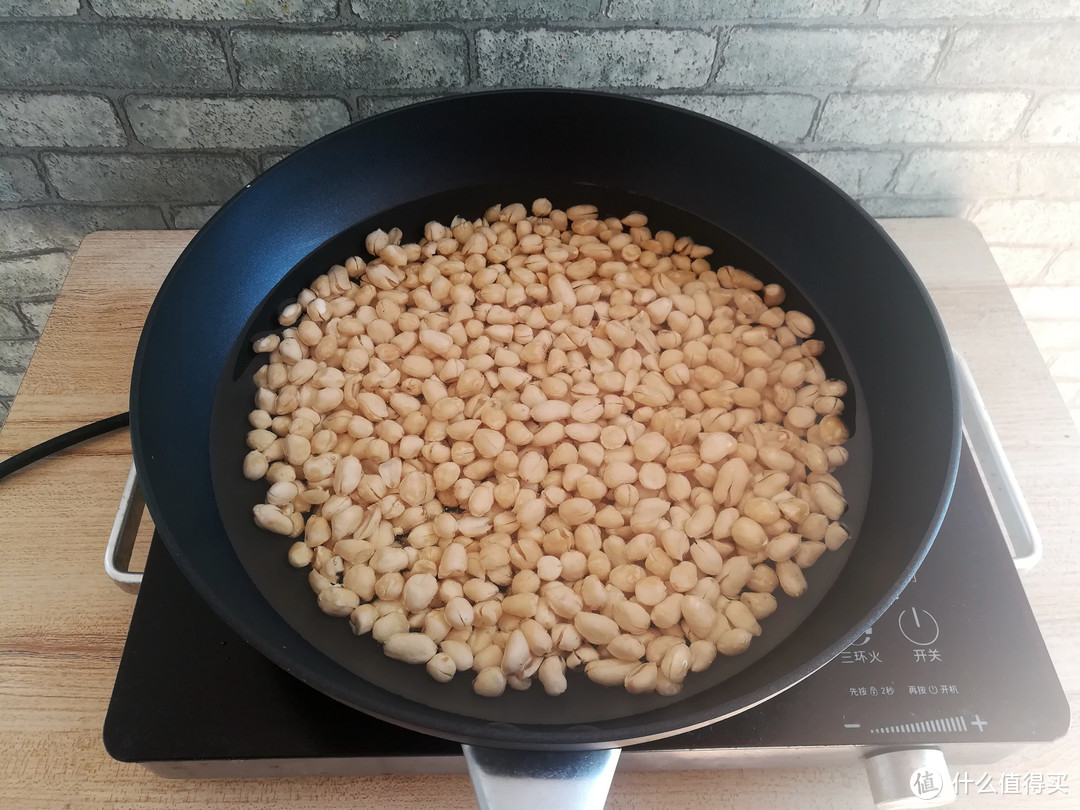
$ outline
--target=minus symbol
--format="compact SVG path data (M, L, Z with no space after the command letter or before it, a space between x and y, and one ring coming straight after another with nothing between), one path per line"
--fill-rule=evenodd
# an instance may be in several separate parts
M862 724L856 723L845 723L844 726L846 728L860 728Z

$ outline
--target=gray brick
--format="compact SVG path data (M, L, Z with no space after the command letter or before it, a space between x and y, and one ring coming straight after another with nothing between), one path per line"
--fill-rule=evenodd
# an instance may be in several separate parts
M0 211L0 255L59 249L74 251L86 234L98 230L120 230L161 229L166 225L159 209L139 207L95 207L64 205L41 205Z
M840 141L860 144L936 142L980 142L1005 140L1014 132L1028 103L1028 94L1021 92L965 91L910 91L906 92L834 94L826 100L816 134L816 140L836 142Z
M828 151L797 151L792 154L831 180L852 196L875 194L884 191L902 157L901 153L892 151L878 152L863 150L832 150Z
M46 189L33 164L29 159L16 157L0 157L0 202L20 202L38 199L46 195Z
M168 155L113 155L105 156L45 154L44 160L49 177L62 198L77 201L100 202L182 202L203 203L224 201L238 191L255 173L246 161L235 157Z
M753 26L733 28L721 55L721 65L716 78L717 84L730 87L795 86L816 86L873 87L924 82L928 78L947 34L943 28L843 28L809 29L798 27Z
M4 296L8 301L34 297L55 297L61 287L70 265L70 260L66 254L58 252L25 258L0 261L0 290L4 290Z
M259 168L260 172L264 172L291 154L286 152L274 152L276 153L265 154L259 157Z
M239 68L240 83L244 88L270 90L311 90L323 93L336 92L351 88L384 89L430 88L460 86L466 82L466 46L463 34L454 30L409 31L392 34L376 32L344 31L297 33L259 30L234 32L234 52Z
M158 27L95 25L68 25L36 23L0 23L0 86L29 87L48 85L68 85L128 88L174 88L227 89L231 84L222 49L211 32L186 28L169 29Z
M1021 155L1019 162L1019 191L1021 196L1042 197L1059 197L1080 199L1080 151L1060 150L1031 152ZM1076 222L1076 240L1080 244L1080 222Z
M1062 252L1052 263L1044 279L1045 283L1051 285L1066 285L1075 286L1080 285L1080 247L1073 247ZM1073 323L1074 337L1076 327Z
M1052 376L1057 381L1066 380L1072 383L1080 381L1080 352L1071 347L1058 353L1048 365Z
M960 198L903 198L892 196L859 197L858 203L873 216L880 218L896 217L907 218L945 217L962 217L971 205L968 201Z
M10 146L34 147L47 146L56 147L121 146L126 144L127 139L109 101L104 97L91 95L10 93L0 93L0 144Z
M1055 248L1045 247L1029 247L1009 245L989 245L991 252L1007 284L1011 286L1025 286L1034 283L1040 276L1055 252Z
M15 309L4 304L0 304L0 339L24 337L28 334L26 329Z
M418 96L404 96L382 97L362 96L357 98L356 101L359 117L364 118L424 101L433 100L445 96L435 95L422 95Z
M12 371L24 372L29 364L37 343L37 338L25 338L14 340L0 340L0 369Z
M938 196L1008 195L1016 192L1019 184L1019 154L997 149L953 149L925 148L915 150L898 175L895 191L901 194Z
M176 229L187 230L196 230L202 227L221 206L211 205L209 206L188 206L174 209L174 221Z
M68 16L77 15L79 8L79 0L0 0L0 17L39 17Z
M209 2L202 0L92 0L93 9L105 17L134 17L191 20L269 20L283 22L317 22L335 18L337 11L335 0L227 0L216 0Z
M540 28L531 30L481 30L475 35L480 84L492 86L646 87L656 89L701 87L706 82L713 62L716 42L714 36L697 30L633 29L566 30Z
M1077 17L1080 13L1080 0L880 0L876 16L886 19L930 19L987 18L995 20L1010 19L1049 19Z
M9 414L11 405L11 398L4 397L6 398L0 398L0 426L1 428L6 421L6 419ZM0 381L0 387L3 387L3 383Z
M692 95L674 95L654 96L654 100L688 109L717 119L746 130L768 141L775 143L790 143L800 141L807 136L818 102L817 98L808 95L776 93L770 94Z
M500 0L352 0L352 11L364 20L373 22L410 21L483 20L487 21L544 20L552 21L593 18L598 14L601 0L517 0L513 3Z
M349 114L345 103L337 99L244 98L240 99L135 97L127 100L124 106L136 136L143 144L157 148L198 149L233 148L256 148L280 146L300 146L349 123Z
M1056 287L1037 285L1023 288L1012 288L1013 297L1025 320L1075 320L1080 308L1080 286L1066 287Z
M1080 222L1080 201L1046 201L1023 199L985 201L971 218L988 241L1009 244L1059 244L1066 245L1075 243Z
M607 13L610 18L632 20L695 20L724 19L728 20L766 18L781 19L847 17L861 15L866 6L865 0L732 0L722 3L711 0L661 0L655 3L648 0L611 0Z
M1025 314L1023 319L1042 356L1045 360L1056 356L1076 345L1076 339L1078 327L1077 322L1068 320L1044 319ZM1010 286L1014 297L1022 299L1027 297L1033 289L1024 283ZM1062 381L1056 381L1060 389ZM1049 289L1040 285L1043 290ZM1076 386L1080 390L1080 383Z
M35 334L40 335L44 328L54 303L48 300L43 302L23 302L18 305L18 308L21 313L29 322Z
M1046 96L1038 102L1023 132L1023 139L1036 143L1067 143L1080 144L1080 93L1055 93Z
M3 399L0 402L8 402L16 395L23 376L23 372L10 372L0 371L0 395ZM0 415L6 415L3 410L0 410Z
M1062 86L1080 84L1080 76L1074 68L1080 60L1080 25L1072 24L1020 25L960 28L938 75L939 84L986 85L1015 85L1019 83L1032 83Z

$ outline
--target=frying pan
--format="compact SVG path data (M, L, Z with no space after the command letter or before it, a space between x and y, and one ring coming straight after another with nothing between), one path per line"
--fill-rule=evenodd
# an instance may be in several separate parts
M509 91L452 97L399 110L344 128L291 155L244 188L196 235L165 281L145 323L134 366L131 400L133 454L149 510L180 568L214 610L256 648L301 680L346 704L406 727L476 746L558 752L608 749L691 730L744 710L795 684L834 657L878 617L906 585L930 546L950 497L959 456L960 422L950 353L937 314L905 258L874 221L834 185L784 152L738 129L689 112L627 97L568 91ZM318 275L361 249L364 235L375 227L401 226L415 240L427 219L476 218L493 203L525 202L544 195L560 207L589 201L611 216L642 209L651 223L715 248L715 262L734 264L788 289L786 304L810 312L829 348L821 360L829 375L849 382L845 419L852 430L851 462L838 473L851 506L845 518L855 539L807 571L810 590L800 601L785 598L749 651L691 677L678 697L633 696L576 678L565 695L552 699L536 688L490 700L473 695L465 676L437 685L421 670L384 657L373 640L351 636L346 622L319 614L305 577L283 561L288 541L254 528L250 507L262 499L266 484L244 480L240 474L257 358L250 349L251 338L275 328L278 309Z

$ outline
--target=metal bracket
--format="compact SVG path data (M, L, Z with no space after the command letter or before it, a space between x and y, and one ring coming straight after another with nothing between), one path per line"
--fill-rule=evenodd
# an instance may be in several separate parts
M603 810L621 750L615 749L575 752L552 752L508 750L462 745L470 776L481 810L496 810L508 808L519 810Z
M137 593L141 584L143 576L142 572L132 572L128 570L145 503L138 481L135 466L132 462L121 497L120 504L108 541L104 559L106 573L126 592Z
M996 514L1005 534L1017 570L1022 574L1034 567L1042 558L1042 542L1033 517L1025 500L968 366L959 354L954 354L960 380L960 396L962 419L965 433Z

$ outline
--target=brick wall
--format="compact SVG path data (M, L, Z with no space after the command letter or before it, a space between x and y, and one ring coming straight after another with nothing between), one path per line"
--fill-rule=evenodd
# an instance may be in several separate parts
M102 228L197 228L225 197L288 151L344 124L405 103L451 92L509 86L586 86L658 98L724 119L783 146L830 177L879 216L960 215L981 227L1010 279L1021 282L1075 273L1080 247L1080 0L399 0L0 0L0 416L2 420L75 247L86 232Z

